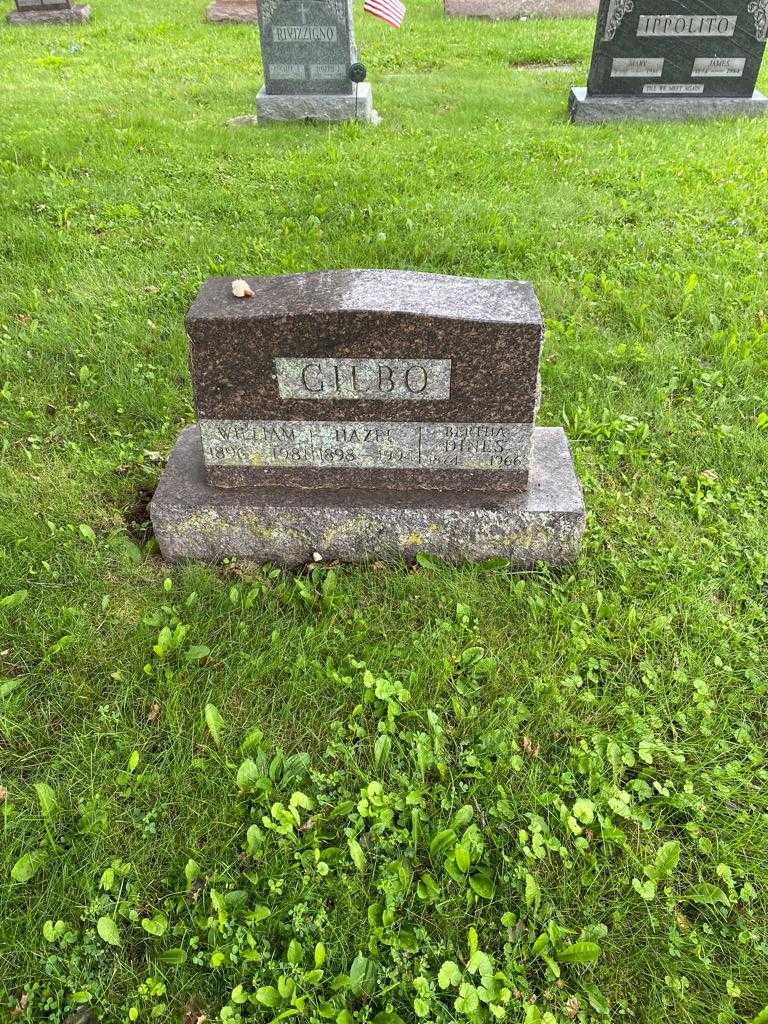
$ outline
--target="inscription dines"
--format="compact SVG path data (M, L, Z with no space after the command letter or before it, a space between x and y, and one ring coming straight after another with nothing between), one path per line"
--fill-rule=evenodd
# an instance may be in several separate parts
M667 14L652 14L648 15L640 15L638 22L637 35L641 37L648 36L711 36L731 37L734 33L737 19L737 15Z
M274 363L280 397L284 399L396 401L445 400L450 397L451 373L451 360L425 359L421 360L387 359L275 358Z
M200 424L205 462L211 466L269 468L309 467L322 468L407 469L516 471L528 464L532 433L531 424L461 423L414 423L362 422L202 420Z

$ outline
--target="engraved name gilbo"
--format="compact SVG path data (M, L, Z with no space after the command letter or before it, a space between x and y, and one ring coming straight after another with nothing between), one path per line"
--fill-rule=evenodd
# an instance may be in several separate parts
M338 400L343 399L366 399L370 401L419 400L446 400L450 398L451 360L424 359L420 360L391 359L275 358L274 364L280 397L284 399Z

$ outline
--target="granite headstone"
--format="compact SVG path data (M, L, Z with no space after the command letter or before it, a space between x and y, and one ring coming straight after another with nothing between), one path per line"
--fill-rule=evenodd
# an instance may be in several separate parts
M491 20L506 20L536 18L555 18L589 16L594 16L598 9L598 0L444 0L444 12L447 17L460 17L483 18Z
M76 5L73 0L16 0L16 9L8 14L7 19L11 24L62 23L81 23L89 20L92 8L88 5Z
M214 0L208 6L206 14L208 20L214 22L258 24L258 0Z
M257 98L257 123L302 120L334 121L357 120L374 122L378 119L374 109L370 84L364 81L353 81L359 68L354 36L351 0L259 0L259 24L265 83Z
M479 280L394 271L342 271L248 279L253 298L236 299L229 279L208 280L186 317L198 424L183 431L152 504L152 520L162 553L170 560L238 558L291 565L311 560L315 551L327 559L354 561L398 555L412 559L420 550L453 560L505 557L517 565L567 562L575 556L584 526L583 502L565 435L558 428L536 429L543 322L533 288L525 282Z
M575 122L598 122L618 119L671 120L739 114L754 116L768 114L768 100L754 89L768 34L768 0L719 0L715 3L698 0L671 3L666 0L601 0L587 89L572 89L569 109Z

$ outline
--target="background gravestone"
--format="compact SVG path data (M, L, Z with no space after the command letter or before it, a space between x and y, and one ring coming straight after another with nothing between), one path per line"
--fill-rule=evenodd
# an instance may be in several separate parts
M214 278L207 282L186 317L198 424L182 432L151 506L152 523L163 555L169 560L238 558L292 565L310 561L316 551L327 559L354 561L427 552L455 561L502 556L521 566L543 560L556 564L574 559L584 527L584 506L567 441L561 429L534 427L539 399L538 369L543 335L541 313L532 287L524 282L481 280L392 271L344 271L249 279L255 298L235 299L230 279Z
M598 9L598 0L444 0L444 13L450 17L469 17L486 18L492 20L506 20L524 18L545 18L591 16L595 15Z
M259 123L278 121L307 120L331 121L360 120L374 122L378 119L374 109L370 84L352 82L353 68L357 63L351 0L260 0L259 21L265 84L257 98L257 119Z
M650 120L677 120L733 114L759 115L768 113L768 100L754 89L768 34L768 0L718 0L712 3L695 0L673 4L663 0L601 0L587 89L572 89L569 103L572 119L579 123L627 118Z
M206 16L209 21L218 22L245 23L258 23L258 0L214 0L207 8Z
M9 13L6 19L13 24L59 23L86 22L90 16L92 8L88 5L76 5L73 0L16 0L16 10Z

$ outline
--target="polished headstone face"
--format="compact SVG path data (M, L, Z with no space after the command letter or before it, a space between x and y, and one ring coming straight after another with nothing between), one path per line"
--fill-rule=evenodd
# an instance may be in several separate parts
M16 0L17 10L23 13L67 10L71 10L74 5L74 0Z
M261 46L267 94L302 95L325 94L351 94L354 86L349 77L349 69L356 59L352 20L351 0L261 0L259 12Z
M543 334L542 318L532 287L526 283L467 279L393 271L344 271L249 279L255 297L248 300L234 299L228 278L207 281L187 317L192 374L208 481L218 486L273 485L306 488L332 487L447 490L518 491L527 485L534 422L538 404L538 367Z
M596 96L701 97L752 97L768 34L768 0L671 0L601 0L587 94Z

